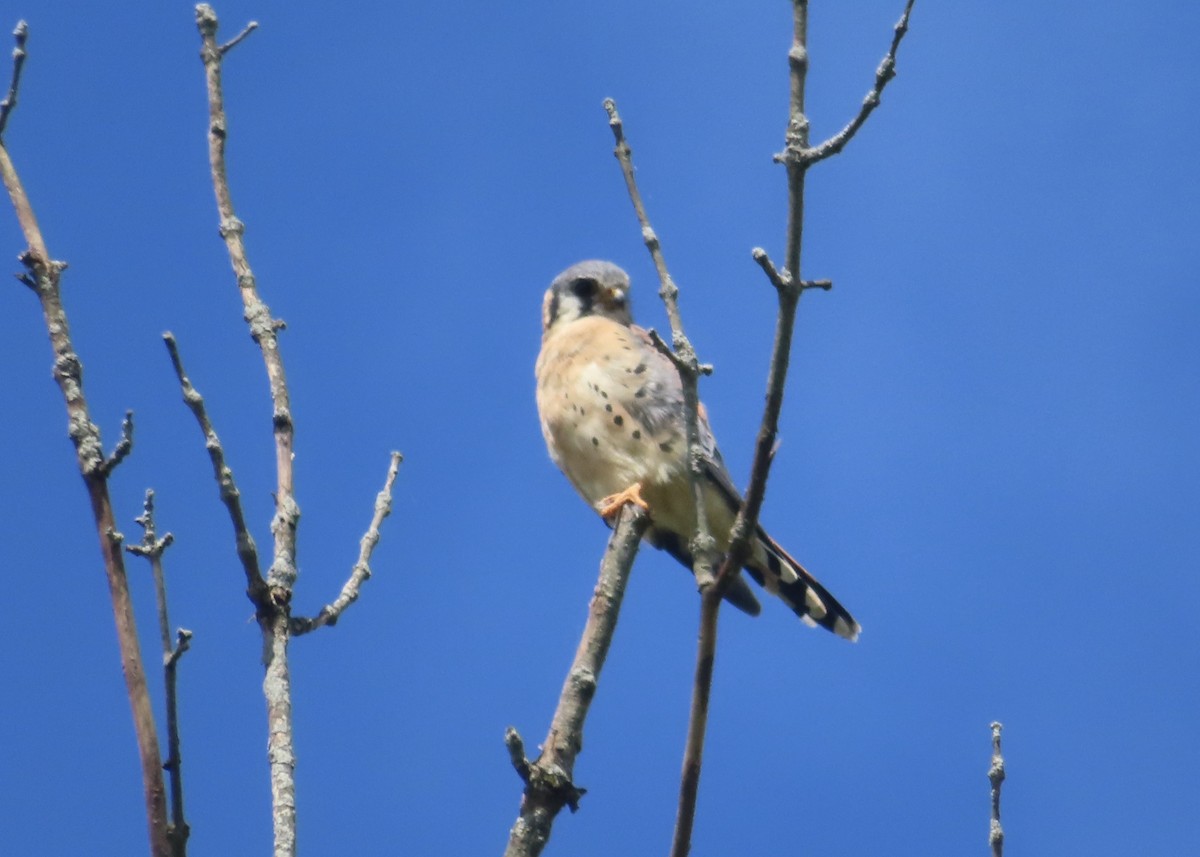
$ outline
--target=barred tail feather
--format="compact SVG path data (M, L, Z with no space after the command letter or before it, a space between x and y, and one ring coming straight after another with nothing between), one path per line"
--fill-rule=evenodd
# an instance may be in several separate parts
M780 598L807 624L822 627L848 640L856 640L862 627L841 604L799 563L785 551L760 528L758 535L758 542L745 569L759 585Z

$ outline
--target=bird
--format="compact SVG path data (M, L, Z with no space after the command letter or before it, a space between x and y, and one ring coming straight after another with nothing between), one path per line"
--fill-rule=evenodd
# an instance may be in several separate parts
M573 265L554 277L542 301L542 346L535 365L537 407L548 454L578 492L611 525L626 501L645 508L651 520L643 539L692 569L689 539L696 526L695 501L689 475L682 383L675 365L655 345L648 331L633 323L628 274L613 262L590 259ZM743 569L760 586L783 601L807 624L823 627L846 639L857 640L861 627L848 611L799 563L759 526ZM718 450L703 405L698 409L705 512L709 528L721 553L729 549L731 528L742 501ZM752 616L762 610L751 588L738 573L724 595L730 603Z

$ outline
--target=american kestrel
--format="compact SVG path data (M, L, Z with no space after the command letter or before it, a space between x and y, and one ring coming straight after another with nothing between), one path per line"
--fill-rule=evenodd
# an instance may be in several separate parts
M588 503L610 521L625 501L646 506L652 523L644 538L691 569L689 541L695 526L695 505L687 468L686 432L681 381L672 362L657 350L646 331L632 323L627 273L609 261L582 261L555 277L544 297L542 346L536 365L537 399L541 425L550 456ZM861 628L845 608L759 526L745 570L761 586L784 601L806 623L821 626L854 641ZM729 533L742 500L723 463L702 407L700 429L704 461L705 510L710 530L721 552L729 548ZM739 575L725 597L743 611L755 616L761 608L749 586Z

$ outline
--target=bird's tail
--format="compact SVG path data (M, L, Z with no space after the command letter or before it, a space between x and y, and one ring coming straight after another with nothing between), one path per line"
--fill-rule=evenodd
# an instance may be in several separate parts
M856 640L861 630L860 625L842 605L798 562L785 551L760 528L756 545L745 569L757 583L783 600L806 624L823 627L842 637L852 641Z

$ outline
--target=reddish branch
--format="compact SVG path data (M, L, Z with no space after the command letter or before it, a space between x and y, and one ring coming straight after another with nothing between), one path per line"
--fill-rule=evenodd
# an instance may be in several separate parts
M171 857L165 795L157 733L142 660L121 548L108 486L108 477L132 445L132 420L127 413L121 442L110 457L104 456L99 429L91 418L83 390L82 363L73 346L60 288L65 262L52 259L31 204L4 142L0 139L0 175L9 195L28 248L19 257L27 272L20 278L39 298L54 356L53 374L66 404L69 435L76 449L79 466L89 498L109 587L122 665L132 712L140 760L151 854L155 857ZM14 69L8 95L0 105L0 134L6 126L16 102L28 30L23 21L15 29Z

